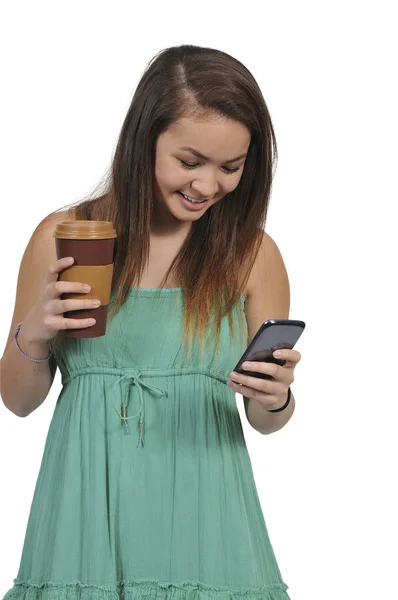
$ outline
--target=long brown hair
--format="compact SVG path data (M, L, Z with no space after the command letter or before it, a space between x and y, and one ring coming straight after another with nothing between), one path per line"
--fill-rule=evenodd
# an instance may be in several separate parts
M263 237L277 153L276 140L270 116L260 88L251 73L241 62L224 52L215 49L190 45L183 45L162 50L150 61L137 87L120 132L113 160L101 194L82 200L76 208L75 219L110 220L114 225L118 234L112 289L116 294L109 308L108 319L116 314L142 276L149 256L151 215L153 209L155 150L157 138L181 117L202 117L213 113L241 122L251 132L251 140L242 176L238 186L206 211L202 217L193 223L189 233L161 283L162 288L172 273L183 289L185 342L188 338L190 351L194 334L198 335L203 347L207 328L214 317L212 333L216 338L218 351L221 319L227 314L232 337L234 335L232 313L246 285Z

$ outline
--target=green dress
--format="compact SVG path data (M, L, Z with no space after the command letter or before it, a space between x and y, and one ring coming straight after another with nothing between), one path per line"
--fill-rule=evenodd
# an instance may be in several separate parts
M3 600L239 600L289 600L288 586L283 582L270 541L259 501L234 393L225 383L246 346L247 334L239 329L238 311L245 311L245 297L233 308L237 334L234 343L230 336L227 316L222 321L219 361L216 365L214 342L205 346L204 362L200 363L200 349L194 346L187 365L182 350L183 288L132 288L127 301L107 326L106 335L98 338L70 338L61 342L55 352L63 383L49 428L30 512L18 575Z

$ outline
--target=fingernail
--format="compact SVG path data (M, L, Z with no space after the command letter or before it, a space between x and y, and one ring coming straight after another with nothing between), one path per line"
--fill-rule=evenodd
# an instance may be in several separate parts
M277 358L282 356L282 352L278 351L275 351L274 353L274 357L278 357Z

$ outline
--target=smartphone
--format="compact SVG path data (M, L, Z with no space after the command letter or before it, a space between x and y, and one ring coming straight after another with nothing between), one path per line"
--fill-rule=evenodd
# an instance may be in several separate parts
M272 379L271 375L250 371L244 370L241 365L246 361L255 362L272 362L282 366L287 362L282 359L278 359L273 356L273 352L279 349L292 349L297 342L303 332L305 327L305 323L299 320L283 319L272 319L266 321L262 324L235 367L234 371L242 374L265 379Z

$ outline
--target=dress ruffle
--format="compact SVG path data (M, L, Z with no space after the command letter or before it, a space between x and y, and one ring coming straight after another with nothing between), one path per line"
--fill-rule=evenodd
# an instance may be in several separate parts
M248 588L242 589L217 586L211 586L198 582L188 582L176 583L153 581L129 581L121 582L116 585L98 585L76 582L68 584L62 583L46 582L38 584L30 581L22 582L14 581L14 586L8 591L2 600L244 600L290 600L287 590L288 586L284 583L269 584L259 588Z

